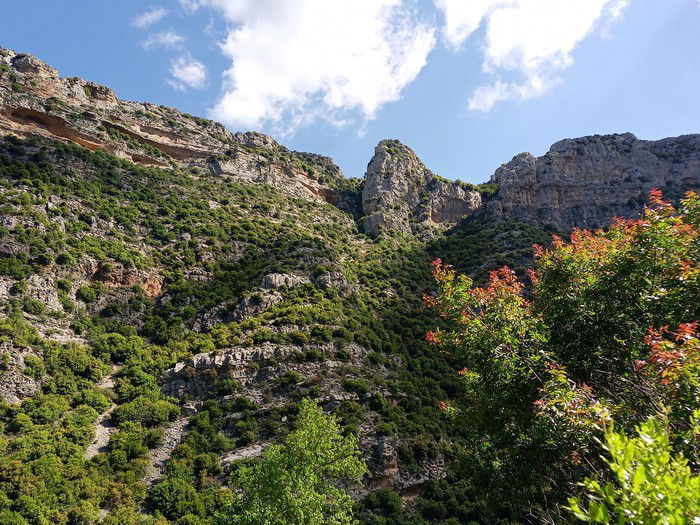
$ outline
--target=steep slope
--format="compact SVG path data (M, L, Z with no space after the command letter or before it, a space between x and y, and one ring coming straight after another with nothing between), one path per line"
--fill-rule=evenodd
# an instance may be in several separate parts
M240 447L269 442L285 432L300 397L312 396L337 413L348 431L357 431L372 467L363 491L381 486L407 491L444 474L445 423L437 415L437 402L442 391L437 377L418 378L411 369L417 366L450 373L447 364L424 353L420 340L428 324L419 321L420 295L428 279L428 257L417 242L370 242L358 235L353 217L324 201L291 198L271 187L222 180L214 174L139 166L104 153L35 138L22 141L10 137L0 142L1 241L4 253L0 268L4 368L1 372L6 402L22 404L3 413L10 437L28 446L13 449L2 461L21 461L27 469L39 468L31 448L40 440L68 440L70 448L57 441L45 456L83 469L55 489L70 496L60 512L72 512L80 497L76 483L108 487L119 476L156 485L173 482L168 455L177 451L177 462L204 453L222 457L205 472L205 484L189 482L203 493L227 483L223 468L236 468L230 461ZM186 426L187 418L208 418L216 406L225 408L211 438L186 453L177 445L193 432L203 432L202 423ZM118 505L97 489L83 506L118 513L143 499L128 497ZM79 416L79 438L66 437ZM100 382L115 365L114 382ZM50 510L55 493L42 493Z
M110 88L76 78L60 78L57 71L35 57L0 48L0 132L22 136L39 135L78 144L91 150L104 149L117 156L146 166L199 168L241 181L271 185L294 197L319 198L334 201L339 198L333 187L337 184L344 184L342 173L328 158L317 155L291 152L267 136L257 133L231 133L218 123L189 115L168 107L120 100Z
M0 500L15 522L144 523L160 513L173 523L208 523L225 498L235 469L287 433L302 397L313 397L339 417L346 432L357 432L370 469L362 487L352 487L358 499L379 488L395 490L407 500L409 523L486 521L499 510L483 509L465 484L454 483L453 459L463 452L460 432L438 410L438 402L460 394L465 389L450 360L424 343L425 331L440 322L422 307L421 295L433 291L428 262L439 256L478 278L504 263L522 270L531 258L531 244L548 240L539 225L567 229L575 218L569 194L558 202L559 215L544 211L562 184L562 166L545 170L550 191L536 173L530 198L518 185L530 172L502 168L491 184L475 186L442 180L427 169L410 149L393 140L379 143L363 181L347 180L329 158L290 151L261 133L229 133L221 125L164 107L118 100L110 89L78 79L65 79L34 57L0 49L0 135L0 185L0 394L6 403L0 406ZM658 157L660 174L650 168L627 189L642 194L654 181L673 188L697 185L696 146L691 136L686 150L671 138L661 152L684 151L673 170ZM591 180L579 193L591 223L610 219L594 213L595 195L617 206L609 180L598 177L576 159L567 169ZM647 156L628 158L616 147L616 162L643 166ZM383 491L365 501L373 514L381 514ZM642 209L623 202L619 209L631 215ZM611 155L606 148L590 157Z

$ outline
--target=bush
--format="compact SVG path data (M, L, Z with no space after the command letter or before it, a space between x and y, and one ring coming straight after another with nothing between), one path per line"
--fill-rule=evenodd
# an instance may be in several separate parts
M81 286L76 292L76 299L80 300L88 304L94 302L97 298L97 294L94 288L87 286Z
M34 315L42 315L45 311L46 306L42 302L32 298L25 298L23 305L23 310L29 314Z
M219 395L228 395L232 394L237 391L241 388L240 382L236 380L231 378L227 378L218 382L216 390Z
M168 401L161 399L154 400L144 396L139 396L133 400L118 407L114 410L113 415L117 423L132 422L137 422L147 427L156 426L175 419L179 415L180 411L178 406Z
M367 495L363 503L368 510L378 512L385 516L392 516L401 512L403 504L400 495L392 490L384 488L385 489L380 489Z
M369 391L369 386L365 380L359 379L350 378L346 378L342 380L342 385L347 391L356 393L360 396L366 395Z
M100 336L94 346L94 353L101 358L111 360L115 362L124 362L132 358L140 355L144 347L142 338L135 336L126 337L118 333L109 333Z
M284 386L292 386L298 384L301 380L301 374L295 370L286 370L277 380L278 384Z
M195 488L184 480L175 478L176 479L167 479L154 486L149 492L148 500L151 505L158 510L169 519L176 520L187 515L192 515L200 517L205 515L205 509L200 497Z
M24 373L29 376L33 378L39 380L44 373L45 369L43 360L39 357L35 355L31 354L26 354L23 358L25 368L24 369Z
M673 455L667 421L651 418L636 429L637 437L629 437L622 433L611 431L606 432L606 450L610 457L607 461L611 471L612 481L605 483L598 480L587 478L584 483L587 490L587 504L582 503L581 499L575 497L569 501L569 510L580 520L591 523L627 522L642 525L649 525L661 523L690 523L700 515L700 476L692 472L682 454ZM695 417L700 416L700 411L696 411Z
M59 254L56 258L56 263L62 266L71 266L75 264L75 258L67 252L64 252Z

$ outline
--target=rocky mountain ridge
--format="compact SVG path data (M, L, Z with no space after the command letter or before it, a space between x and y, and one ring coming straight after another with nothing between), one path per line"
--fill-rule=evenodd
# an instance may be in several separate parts
M107 87L75 77L61 78L56 70L35 57L0 48L0 132L23 137L35 135L78 144L91 150L104 149L117 156L145 166L174 167L197 169L238 180L271 185L292 196L337 201L338 197L329 183L343 179L342 174L330 159L317 155L289 151L268 136L254 132L232 133L219 123L193 116L165 106L121 100Z
M435 228L443 228L455 225L460 219L471 214L481 206L482 199L479 192L465 187L459 184L441 179L428 170L411 149L395 140L382 140L375 149L375 153L368 165L362 193L362 209L365 232L374 238L384 231L412 234L428 233Z
M638 215L651 188L661 188L667 196L677 198L685 190L700 187L700 134L688 135L654 141L640 140L630 133L610 135L599 135L563 140L553 145L545 155L536 157L529 153L521 153L496 170L490 181L499 187L498 198L487 204L488 213L568 231L573 227L594 228L608 225L614 217L634 217Z
M630 133L576 138L557 142L541 158L522 152L496 170L486 185L474 185L448 181L432 173L408 147L393 139L379 142L362 181L346 178L330 158L308 153L291 152L267 136L256 132L232 133L216 122L188 115L164 106L120 100L110 88L76 78L60 78L57 71L33 56L0 48L0 131L21 136L39 135L78 144L92 150L100 148L139 164L162 167L175 166L199 170L233 180L271 186L294 197L322 199L335 204L361 218L364 231L373 238L383 233L411 234L429 238L475 213L518 220L566 231L575 226L593 228L607 225L614 216L630 217L638 214L650 188L659 187L674 195L700 184L700 134L652 141L640 140Z
M549 235L538 227L598 226L615 214L635 215L648 189L657 185L674 192L697 185L697 135L648 143L627 135L565 140L540 159L524 153L498 169L488 184L474 185L448 181L432 173L410 148L394 140L380 141L363 180L345 178L329 157L291 151L260 133L230 133L223 126L164 107L119 100L110 89L78 79L61 79L56 71L32 56L0 49L0 136L0 193L0 400L0 437L9 443L0 459L20 473L7 483L21 515L55 516L60 523L154 523L140 519L157 509L170 523L209 524L241 461L250 460L286 434L302 397L313 397L337 416L345 431L357 434L370 470L354 496L383 488L397 491L406 503L420 497L427 516L436 500L468 501L445 478L462 445L437 406L465 388L449 360L425 342L425 333L437 323L419 299L434 290L428 262L440 257L473 276L507 264L522 273L531 259L532 243L546 243ZM43 508L35 512L26 505L27 494L45 496ZM48 463L55 483L42 484ZM479 509L472 509L469 519L479 521Z

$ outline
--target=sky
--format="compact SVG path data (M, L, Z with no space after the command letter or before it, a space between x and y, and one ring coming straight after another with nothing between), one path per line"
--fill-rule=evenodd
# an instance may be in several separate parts
M112 87L122 99L155 102L222 122L232 131L258 130L269 134L289 148L331 156L347 175L361 178L379 140L393 137L412 147L430 170L447 178L476 183L487 181L496 168L524 150L540 156L557 140L593 134L632 132L640 138L653 139L700 132L700 0L63 0L4 0L0 24L0 46L34 54L59 70L60 76L77 76Z

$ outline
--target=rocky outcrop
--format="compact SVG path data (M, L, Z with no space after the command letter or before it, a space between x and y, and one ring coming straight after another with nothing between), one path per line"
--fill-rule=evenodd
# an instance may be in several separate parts
M263 391L275 383L271 379L288 370L295 370L304 378L314 378L322 368L334 368L342 363L336 361L314 362L293 362L288 359L298 353L312 351L318 355L324 355L330 360L339 349L332 343L313 343L300 346L288 344L265 343L252 347L235 347L217 352L198 354L166 371L163 375L163 392L171 396L180 398L186 394L198 398L204 398L216 394L215 387L220 379L236 379L244 385L249 385L246 395L257 402L263 399ZM352 358L359 361L367 354L367 350L351 342L342 349ZM271 368L263 373L260 368L269 362Z
M263 419L268 412L281 408L289 402L290 396L297 396L311 388L315 389L314 400L331 411L343 403L370 402L376 398L395 402L406 395L375 386L365 391L347 391L344 381L350 369L359 375L378 371L366 369L367 349L354 343L343 345L341 349L336 343L311 343L300 346L264 343L251 347L235 347L198 355L177 364L163 374L162 392L185 401L192 407L201 406L204 399L217 399L224 401L246 398L257 419ZM420 487L429 480L443 478L446 472L444 458L439 450L430 451L423 457L416 457L417 463L410 469L400 461L398 450L400 439L396 436L389 437L376 433L374 426L382 417L369 407L365 413L365 423L359 427L358 436L363 454L368 464L368 472L361 486L350 487L352 495L358 499L377 488L390 488L403 492L420 491ZM165 462L186 429L183 419L166 429L163 445L150 454L152 460L146 480L152 482L162 473ZM226 453L219 459L222 466L261 455L267 446L277 441L279 436L264 434L254 443L242 446ZM226 416L229 422L228 432L235 436L235 424L239 417L234 411ZM237 386L235 392L220 390L221 381L234 379ZM306 357L310 351L323 359L310 360ZM342 360L333 357L342 350Z
M18 404L24 399L33 395L39 392L40 382L34 378L27 375L25 357L32 355L32 353L14 345L8 341L0 343L0 401L10 404Z
M632 133L613 135L581 137L558 142L541 158L528 153L521 153L495 171L489 183L498 188L495 196L485 201L474 186L442 180L431 173L409 148L394 140L380 142L367 169L362 197L364 229L371 237L390 231L406 234L428 235L438 227L450 227L466 216L479 212L561 230L569 230L574 227L596 228L608 225L614 217L634 217L640 214L651 188L661 188L668 197L679 197L684 190L700 187L700 135L690 135L653 141L638 140Z
M289 151L268 136L252 132L232 134L222 125L211 120L195 117L165 106L120 100L110 88L77 78L61 78L56 70L35 57L0 48L0 136L9 133L22 137L40 136L78 144L91 150L104 149L118 156L146 166L196 168L243 182L270 185L294 197L337 203L339 196L333 188L343 176L338 167L327 157Z
M313 276L302 273L275 273L266 275L262 280L260 285L241 298L225 302L210 310L202 312L192 327L198 331L207 330L222 322L242 321L259 315L284 300L284 291L306 285L312 285L324 290L334 290L342 297L346 297L354 293L356 289L341 272L329 271Z
M406 234L426 234L436 227L443 228L454 225L463 217L478 209L481 203L480 194L457 183L441 180L427 169L412 150L396 140L383 140L375 147L375 153L367 168L362 196L362 205L364 228L367 234L374 237L381 233L390 231Z
M651 188L662 188L668 196L677 197L683 190L700 187L700 135L689 135L655 141L640 140L630 133L616 135L594 136L563 140L554 144L543 157L535 157L529 153L521 153L499 168L490 180L498 186L498 197L488 204L488 213L567 231L573 227L594 228L608 225L613 217L635 217L640 213Z

